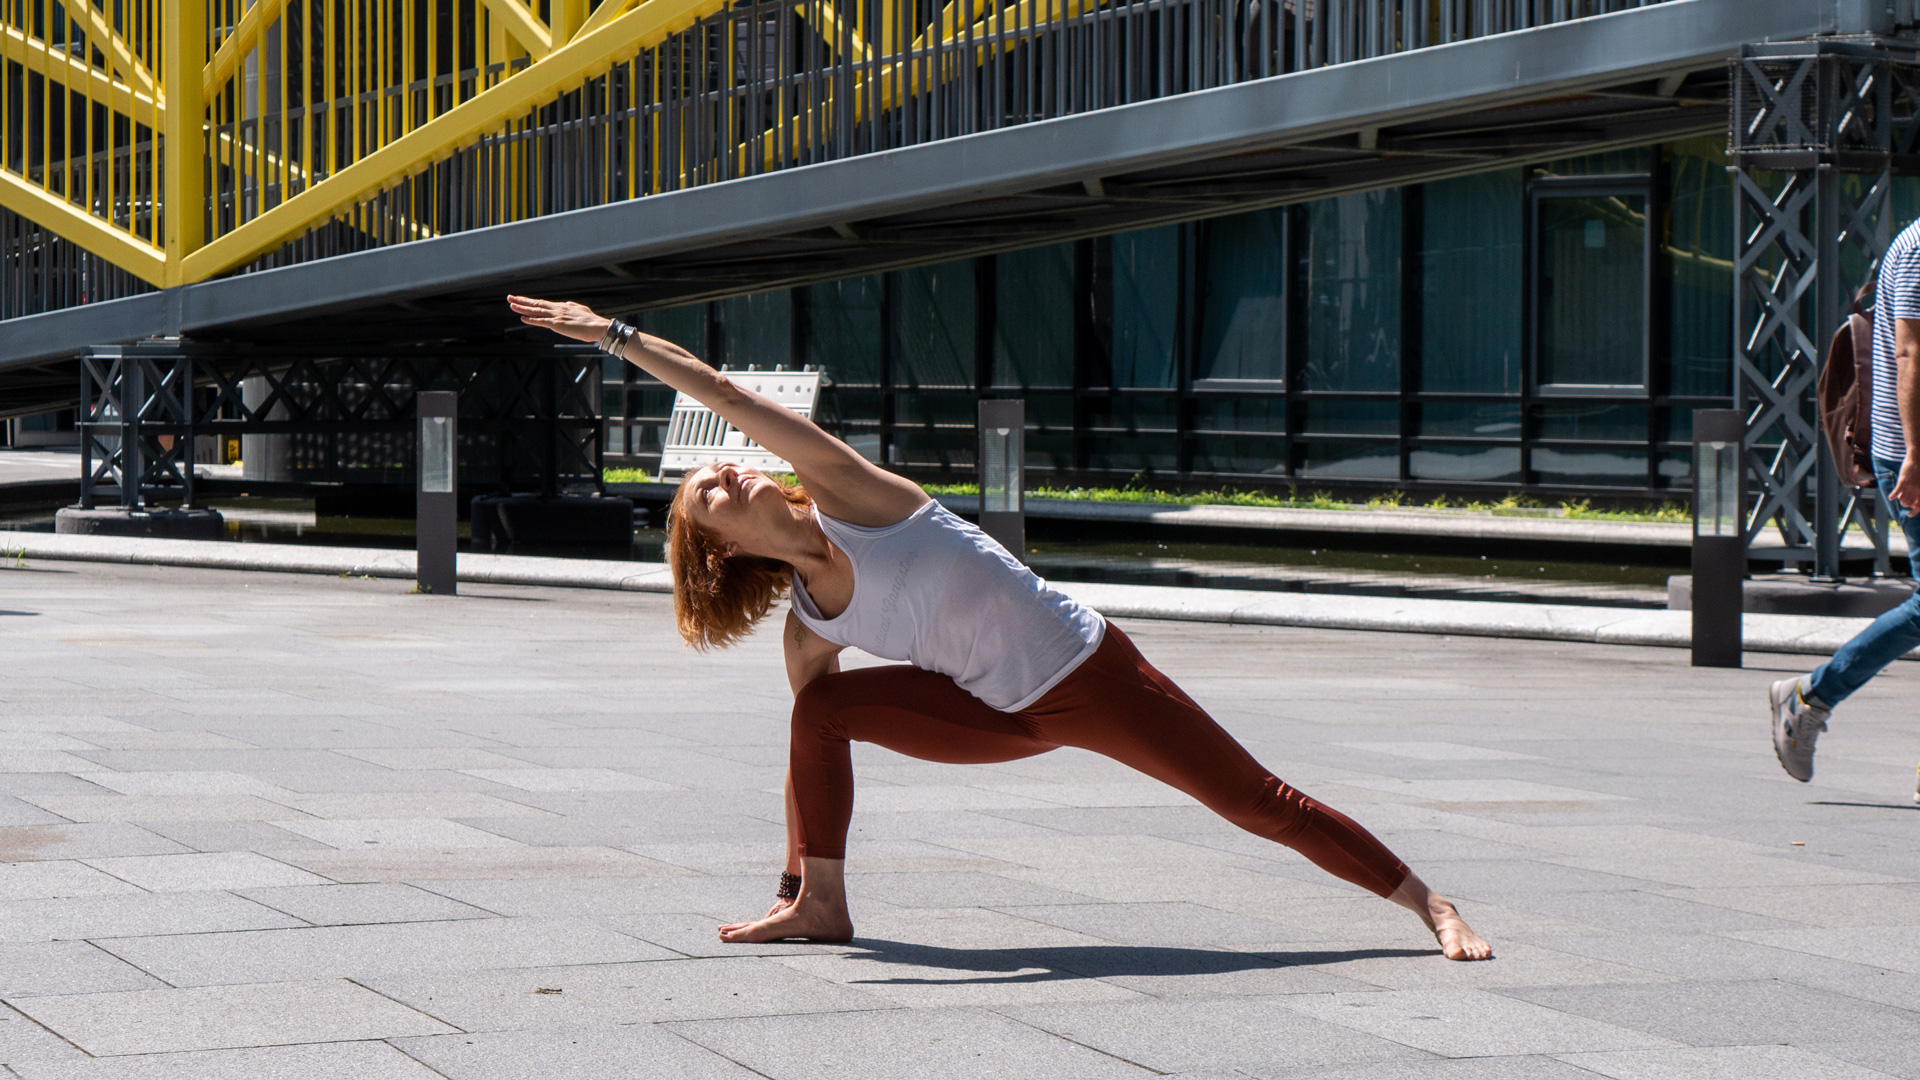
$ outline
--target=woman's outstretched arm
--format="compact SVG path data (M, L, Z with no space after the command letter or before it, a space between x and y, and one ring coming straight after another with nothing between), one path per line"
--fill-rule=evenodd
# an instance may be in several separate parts
M701 402L753 441L790 464L823 513L857 525L883 526L901 520L925 503L928 497L915 483L876 467L846 445L791 409L737 385L686 350L662 338L637 332L626 347L624 358L675 389ZM514 295L507 299L524 323L546 328L580 341L599 342L611 321L579 303L549 301Z

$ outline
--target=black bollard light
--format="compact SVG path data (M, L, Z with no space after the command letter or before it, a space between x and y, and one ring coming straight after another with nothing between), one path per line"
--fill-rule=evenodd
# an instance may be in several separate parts
M1023 492L1024 434L1024 401L1020 399L983 399L978 404L979 446L980 529L1023 562L1025 553Z
M416 578L418 591L449 596L457 593L457 422L458 394L448 391L428 391L417 394L417 413L419 419L416 540L417 544Z
M1742 664L1743 589L1747 566L1742 501L1744 414L1735 410L1695 410L1694 415L1694 528L1691 557L1692 581L1692 666L1740 668Z

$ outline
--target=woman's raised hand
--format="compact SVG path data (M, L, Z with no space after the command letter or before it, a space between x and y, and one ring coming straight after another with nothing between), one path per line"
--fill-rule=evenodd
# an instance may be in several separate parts
M584 305L570 301L556 302L509 294L508 301L513 311L520 316L523 323L547 328L565 336L582 341L598 342L605 333L610 320L598 315Z

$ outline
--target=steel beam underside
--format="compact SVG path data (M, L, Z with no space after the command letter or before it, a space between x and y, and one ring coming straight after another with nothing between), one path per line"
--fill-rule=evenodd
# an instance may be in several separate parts
M790 285L1320 197L1724 129L1724 100L1655 102L1634 84L1684 74L1713 79L1743 43L1882 29L1883 6L1873 0L1690 0L1409 52L832 162L0 322L0 410L22 411L7 383L89 346L176 334L269 338L296 330L306 341L333 324L375 333L415 325L428 335L489 333L513 324L500 318L474 326L505 289L623 297L626 310ZM1586 127L1583 141L1418 153L1423 132L1500 138L1500 113ZM1363 152L1359 132L1379 132L1379 146ZM1619 105L1611 117L1592 117L1597 102ZM1219 195L1222 183L1244 185L1237 195Z

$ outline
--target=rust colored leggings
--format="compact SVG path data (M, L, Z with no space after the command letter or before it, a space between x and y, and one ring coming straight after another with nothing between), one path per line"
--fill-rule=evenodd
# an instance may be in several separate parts
M1382 843L1343 814L1321 805L1274 777L1169 679L1151 666L1120 630L1109 623L1099 650L1034 704L1019 713L999 712L960 688L950 677L909 666L870 668L816 677L796 697L792 721L791 772L801 856L842 860L855 797L850 741L870 742L914 758L947 763L996 763L1031 756L1065 745L1098 752L1183 791L1242 829L1293 848L1326 871L1384 897L1395 891L1410 872Z

